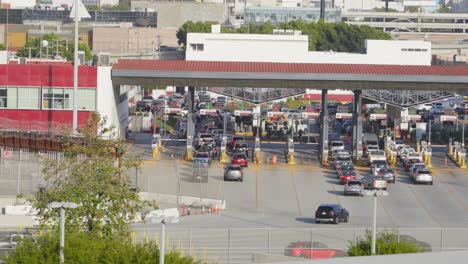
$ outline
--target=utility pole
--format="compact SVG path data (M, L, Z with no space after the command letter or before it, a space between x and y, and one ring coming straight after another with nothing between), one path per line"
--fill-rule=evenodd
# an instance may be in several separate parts
M325 20L325 0L321 0L320 3L320 20Z

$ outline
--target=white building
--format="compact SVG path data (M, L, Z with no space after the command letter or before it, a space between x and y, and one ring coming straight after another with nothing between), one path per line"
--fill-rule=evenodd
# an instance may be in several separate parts
M345 11L360 10L358 11L367 10L372 10L376 8L384 8L385 6L385 1L379 0L335 0L335 6L340 8ZM390 0L388 4L389 9L395 9L400 12L404 11L403 1L394 1L390 2Z
M34 8L36 4L36 0L0 0L0 4L9 4L11 9L21 9L30 8Z
M348 53L329 51L308 51L309 40L307 35L281 35L247 34L224 34L202 33L188 33L187 40L186 60L211 61L228 61L261 62L304 63L359 64L413 65L430 65L432 57L431 54L431 43L423 41L374 40L366 40L365 44L366 52L361 54L359 53Z

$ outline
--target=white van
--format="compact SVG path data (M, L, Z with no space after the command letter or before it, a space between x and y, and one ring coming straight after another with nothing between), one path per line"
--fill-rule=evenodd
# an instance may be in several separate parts
M336 149L343 150L345 149L344 143L341 141L331 141L330 144L330 150L332 151Z

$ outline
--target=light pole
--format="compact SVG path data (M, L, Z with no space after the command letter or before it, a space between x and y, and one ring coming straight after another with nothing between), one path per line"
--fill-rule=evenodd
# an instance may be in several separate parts
M78 66L79 62L78 53L78 45L79 37L78 39L79 31L79 21L81 21L81 18L89 18L91 17L84 6L79 0L75 0L73 6L72 10L70 13L70 18L74 18L74 29L75 33L74 38L74 75L73 82L74 86L73 87L73 120L72 124L73 128L73 134L77 133L78 123L78 111L77 107L78 97ZM82 8L82 12L80 12L79 8Z
M461 145L463 150L465 146L464 142L465 144L464 137L464 132L465 124L466 116L464 113L463 117L462 128L462 141Z
M373 225L372 232L371 251L371 255L376 255L376 241L377 217L377 196L388 196L388 191L376 190L371 191L367 190L363 193L367 196L374 196L373 209Z
M75 203L71 202L53 202L48 204L48 208L51 209L60 208L60 245L59 250L60 260L60 264L64 264L64 250L65 230L65 209L70 209L77 208L79 205Z
M430 147L431 143L431 132L432 128L431 130L432 126L432 122L433 121L429 120L429 131L428 136L429 134L428 139L428 144Z

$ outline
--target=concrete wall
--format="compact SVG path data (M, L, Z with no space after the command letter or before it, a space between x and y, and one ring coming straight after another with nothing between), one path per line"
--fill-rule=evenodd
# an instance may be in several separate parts
M161 2L139 1L132 1L131 5L132 9L139 9L150 8L155 10L158 14L158 27L179 27L187 21L212 21L221 23L224 22L223 13L224 15L224 5L221 3L208 3L186 2Z
M121 131L122 126L126 127L126 124L121 125L119 121L119 116L121 116L122 120L126 120L125 119L124 113L119 113L118 108L122 111L126 110L122 107L117 106L121 103L119 102L116 103L115 97L119 98L119 95L116 95L112 84L111 77L111 71L112 67L98 67L97 72L97 112L99 112L102 117L107 117L108 123L106 124L115 126L117 131ZM128 107L127 110L127 119L128 121ZM119 93L119 91L116 92Z
M93 51L97 52L101 51L106 52L125 52L129 51L134 52L141 52L144 54L153 54L158 45L158 37L159 39L160 45L173 46L178 46L176 35L177 28L128 28L104 27L94 27L92 34L92 47Z
M189 33L187 39L186 60L208 60L231 61L266 61L289 62L302 60L308 49L308 37L301 35L294 36L278 35L244 34L209 34ZM204 51L194 51L191 46L192 43L204 43Z
M319 63L371 64L406 65L431 65L431 43L422 41L366 40L367 54L351 53L340 53L331 51L323 52L308 52L308 36L300 35L283 35L229 34L189 33L187 40L186 60L238 61L253 62L276 62ZM203 44L203 50L195 50L191 44Z

